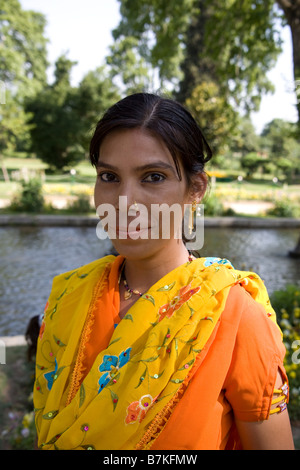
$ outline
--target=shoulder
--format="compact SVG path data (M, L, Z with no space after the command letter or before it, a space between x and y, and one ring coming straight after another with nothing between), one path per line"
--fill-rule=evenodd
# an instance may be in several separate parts
M74 286L78 284L84 285L86 283L94 279L98 279L101 274L105 269L109 265L114 261L115 257L116 256L110 255L104 257L87 264L71 270L60 274L54 277L52 287L52 293L55 291L60 290L63 286L72 285Z
M52 312L56 312L59 306L63 305L67 302L69 304L75 304L82 300L91 298L91 294L96 284L100 279L106 268L112 264L115 258L114 256L110 255L94 261L90 263L69 271L60 274L54 277L53 279L51 291L44 312L44 317L49 316L52 318L53 314Z
M235 314L238 318L235 340L231 355L230 365L224 384L225 394L233 409L236 417L242 420L251 421L267 419L278 369L285 375L283 364L285 352L280 329L269 316L263 305L253 299L250 294L245 291L243 287L237 285L231 288L224 313L229 317Z
M247 348L253 351L265 351L265 353L275 353L283 358L285 351L282 341L282 334L277 324L270 317L264 305L255 300L241 285L235 285L230 290L224 312L226 316L230 313L239 318L236 341L236 348L243 349Z

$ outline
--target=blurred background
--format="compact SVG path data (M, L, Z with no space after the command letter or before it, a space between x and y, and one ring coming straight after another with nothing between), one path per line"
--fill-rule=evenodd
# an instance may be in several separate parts
M95 171L88 162L89 141L96 123L106 109L120 98L138 91L157 92L176 99L188 107L200 125L214 152L214 157L206 167L210 178L210 189L205 199L205 236L201 256L228 257L237 268L256 271L265 282L282 328L287 349L286 365L291 381L290 407L294 424L300 418L300 375L295 346L300 339L300 28L300 6L298 1L271 0L94 0L0 0L0 338L23 338L30 318L42 313L51 288L53 276L108 254L112 248L109 241L97 239L93 191ZM19 382L12 381L16 374L0 366L0 413L4 423L0 432L0 447L31 448L32 411L24 412L24 399L17 390L27 390L23 346L9 348L7 358L19 367ZM9 387L14 389L17 402L10 405L11 393Z

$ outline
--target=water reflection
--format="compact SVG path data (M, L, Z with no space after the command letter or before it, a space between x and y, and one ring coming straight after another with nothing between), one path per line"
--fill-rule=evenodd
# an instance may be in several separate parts
M101 241L97 238L94 227L6 227L0 229L1 240L0 255L0 335L10 335L23 334L29 319L42 311L50 291L53 277L58 274L78 267L103 256L109 252L111 246L109 240ZM230 259L236 268L254 270L261 276L270 292L283 287L288 283L296 283L300 285L300 260L292 259L286 256L287 251L294 247L298 236L298 231L293 229L274 229L206 228L204 246L201 252L201 256L218 256Z

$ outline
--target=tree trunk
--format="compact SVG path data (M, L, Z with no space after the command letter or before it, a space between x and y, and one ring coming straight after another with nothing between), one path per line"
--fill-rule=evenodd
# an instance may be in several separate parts
M278 4L284 13L286 19L290 27L292 40L293 56L293 66L294 72L295 90L299 98L298 98L297 102L298 118L299 136L300 134L300 98L299 94L300 82L300 0L277 0ZM300 235L296 246L293 251L288 252L291 257L300 257Z
M187 32L186 49L185 58L181 66L184 76L183 80L179 83L179 90L176 95L176 99L182 103L189 97L196 86L206 81L217 81L215 70L214 61L205 55L205 34L207 22L211 15L211 8L207 7L207 0L197 0L196 3L199 13L194 15L192 19Z
M292 41L293 57L293 64L295 87L299 89L300 83L300 19L300 0L277 0L278 4L284 13L286 19L290 28L291 32ZM300 127L300 99L297 103L298 117L298 122Z

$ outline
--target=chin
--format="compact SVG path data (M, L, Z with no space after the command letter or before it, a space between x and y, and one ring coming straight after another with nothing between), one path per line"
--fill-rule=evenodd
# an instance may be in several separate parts
M154 241L139 239L136 240L130 239L123 240L117 239L111 241L115 250L121 255L128 259L137 260L145 259L150 257L154 255L163 248L161 246L161 240L154 240Z

